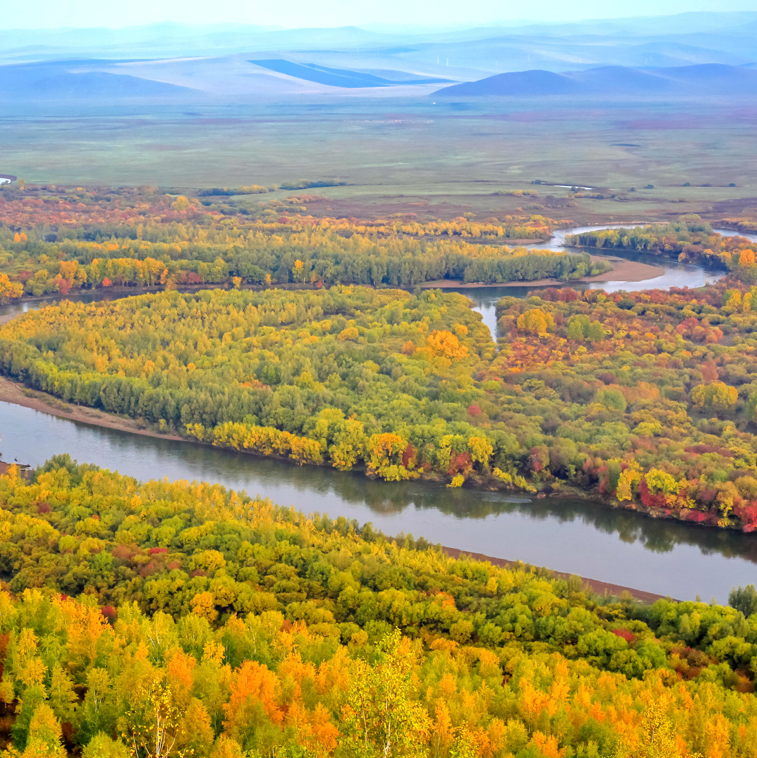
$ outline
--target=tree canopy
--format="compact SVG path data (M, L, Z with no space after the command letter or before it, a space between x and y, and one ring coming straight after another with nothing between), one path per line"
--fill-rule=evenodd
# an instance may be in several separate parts
M0 663L0 698L7 708L0 729L10 756L212 756L271 756L355 758L369 756L532 758L649 755L695 754L754 758L757 703L750 689L757 669L757 615L699 602L658 601L652 607L587 593L577 577L562 581L528 567L504 569L482 562L452 558L412 537L391 539L347 519L304 514L210 484L139 481L73 462L66 455L50 461L28 482L14 468L0 478Z

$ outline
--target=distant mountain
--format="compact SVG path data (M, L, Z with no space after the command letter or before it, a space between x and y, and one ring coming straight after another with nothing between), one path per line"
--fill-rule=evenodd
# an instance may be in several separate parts
M0 66L0 97L17 101L64 99L86 100L92 98L107 100L130 98L170 98L177 95L191 95L195 90L184 87L125 74L117 74L99 71L75 70L82 65L78 62L52 64Z
M535 70L500 74L477 81L458 84L443 88L433 93L435 97L524 97L571 96L609 97L626 96L654 96L664 94L675 96L703 95L710 96L757 95L757 72L754 68L719 64L702 64L698 65L642 70L618 66L604 67L558 74L542 70Z
M0 60L10 63L96 58L157 60L244 55L247 60L284 60L352 71L405 70L458 81L478 79L497 72L541 69L557 73L603 66L641 68L716 63L742 65L754 62L757 12L733 13L698 13L667 16L590 20L574 23L491 24L483 26L447 28L417 25L383 25L367 28L348 26L331 28L279 29L248 25L223 24L195 25L168 23L113 29L108 28L12 30L0 30Z
M450 28L414 25L288 29L229 24L193 25L169 23L114 29L68 29L0 30L0 99L42 100L95 97L104 101L127 98L206 99L235 102L282 101L292 97L418 97L447 84L465 82L460 89L444 90L440 96L477 97L496 95L508 97L555 96L689 96L697 94L751 95L755 87L746 72L755 71L757 12L741 13L690 13L664 17L593 20L570 24L503 24ZM700 66L723 65L722 69L696 69Z
M569 76L542 70L527 71L496 75L479 81L454 85L439 90L433 95L446 96L478 97L494 95L520 97L538 95L544 96L567 95L578 93L581 89L580 84Z

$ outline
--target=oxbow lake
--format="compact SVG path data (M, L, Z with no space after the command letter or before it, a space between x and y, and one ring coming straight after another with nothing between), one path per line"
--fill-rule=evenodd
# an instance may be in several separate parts
M159 439L86 425L6 403L0 403L0 446L5 460L17 460L37 467L54 454L68 452L74 458L142 479L160 478L211 481L311 513L318 512L369 523L387 534L409 533L443 545L527 563L683 599L701 598L725 603L733 586L757 583L757 536L650 518L630 511L615 510L589 500L552 498L539 499L417 482L388 483L372 481L359 474L316 467L305 467L186 442ZM663 276L644 282L608 282L578 286L597 287L612 291L677 286L697 287L719 276L698 267L646 256L637 259L665 268ZM494 334L496 327L494 304L502 295L524 296L530 287L460 289L473 300ZM47 303L34 302L0 308L0 315L20 313ZM546 247L561 245L566 235L580 230L566 230ZM78 298L87 302L106 298L87 294Z

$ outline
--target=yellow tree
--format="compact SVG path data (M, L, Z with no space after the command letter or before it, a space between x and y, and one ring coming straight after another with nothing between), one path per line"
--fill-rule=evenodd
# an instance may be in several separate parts
M640 728L630 736L623 738L614 758L702 758L697 754L693 754L687 751L684 742L677 736L675 727L665 711L664 704L654 699L644 711Z
M133 755L142 758L168 758L172 756L183 756L185 751L178 747L181 729L181 718L180 711L175 702L171 688L161 677L156 677L142 684L138 693L133 693L133 705L122 720L124 741L130 746Z
M347 755L356 758L401 758L405 756L419 758L427 753L426 747L431 731L431 722L425 708L414 699L413 670L416 664L410 641L395 630L379 646L379 658L372 665L362 660L357 660L354 665L352 684L343 716L344 747Z
M28 742L22 758L65 758L66 753L61 743L62 731L61 727L49 705L42 703L36 709L31 720Z
M543 335L547 333L548 329L554 326L554 320L550 314L539 308L534 308L526 311L518 317L516 324L518 328L527 332L539 335Z
M691 397L695 406L702 408L704 407L722 410L727 410L733 407L736 403L738 399L738 390L734 387L729 386L719 380L708 384L701 384L694 387L691 393Z

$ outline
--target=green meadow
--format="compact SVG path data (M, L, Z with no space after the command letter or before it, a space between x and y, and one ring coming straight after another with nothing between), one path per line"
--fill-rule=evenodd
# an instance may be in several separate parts
M747 214L757 191L757 178L744 158L752 148L756 113L735 103L573 103L565 99L444 103L428 99L344 99L327 102L262 103L255 106L156 107L152 105L68 110L64 104L42 112L25 110L0 119L0 139L5 147L0 173L11 173L33 183L136 185L185 188L262 184L267 186L300 180L340 179L348 185L311 190L333 202L323 213L415 212L420 216L448 216L470 209L478 213L503 213L537 203L554 215L590 221L601 218L628 219L696 212L724 217ZM558 212L544 196L567 197L568 189L538 186L539 200L492 194L501 190L534 189L533 181L602 188L603 194L623 193L625 199L577 198ZM266 196L249 196L245 203L288 196L293 192L282 190Z

